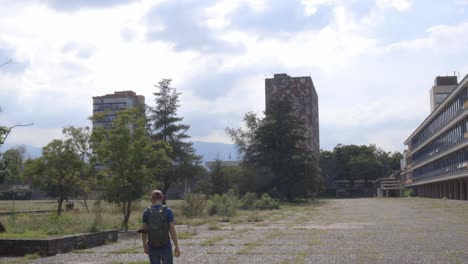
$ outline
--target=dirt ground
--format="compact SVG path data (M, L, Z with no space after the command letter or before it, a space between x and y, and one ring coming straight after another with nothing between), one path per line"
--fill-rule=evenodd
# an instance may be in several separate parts
M464 201L441 200L417 198L405 198L385 199L371 198L369 199L347 199L325 200L305 205L284 206L279 210L261 213L255 218L259 222L245 223L222 223L214 226L210 224L193 227L177 225L178 233L192 234L179 241L182 255L173 262L178 263L373 263L468 263L468 202ZM45 264L58 263L149 263L147 256L143 252L140 238L134 231L121 235L118 242L90 249L44 258L31 259L25 258L0 258L0 263L41 263Z

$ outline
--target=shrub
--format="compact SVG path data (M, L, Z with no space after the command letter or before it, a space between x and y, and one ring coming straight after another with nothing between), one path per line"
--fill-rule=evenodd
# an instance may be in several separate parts
M267 193L263 193L265 194L262 194L261 198L255 202L255 208L259 210L266 210L279 209L279 203L275 200L270 197Z
M207 205L207 200L205 195L203 194L187 194L185 197L184 202L182 206L182 214L185 216L190 218L195 217L202 216Z
M208 213L211 215L218 215L222 216L229 217L233 216L237 214L237 210L236 209L235 204L232 200L228 195L224 194L221 196L217 194L215 194L215 195L211 197L210 202L208 206Z
M93 205L94 207L94 218L90 225L89 230L91 232L98 232L101 230L102 222L102 215L103 209L101 200L96 200Z
M246 192L248 193L245 193L240 202L241 204L240 208L246 210L255 208L255 204L258 198L256 193Z
M413 189L409 188L411 189L408 189L404 190L403 196L406 197L414 197L415 195L415 191L414 193Z
M258 212L258 211L254 210L256 211L254 211L250 214L248 215L247 220L249 222L259 222L263 221L263 219Z

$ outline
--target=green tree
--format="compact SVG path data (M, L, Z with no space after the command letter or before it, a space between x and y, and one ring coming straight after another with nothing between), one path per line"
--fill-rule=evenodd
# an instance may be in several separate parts
M181 123L184 118L177 116L177 110L179 106L179 99L180 93L177 93L176 88L171 87L171 79L164 79L156 85L157 91L154 93L155 97L155 106L149 108L148 129L152 139L156 142L161 141L167 143L173 150L168 154L171 161L170 166L163 170L159 170L155 175L161 185L161 189L165 194L172 184L180 182L194 177L200 170L196 167L200 167L200 157L196 155L192 143L187 140L190 138L187 133L189 126Z
M107 201L121 205L123 214L122 229L128 230L128 222L131 213L132 201L140 197L144 191L146 186L150 184L149 174L151 169L167 161L166 151L171 149L160 146L155 146L147 134L144 115L140 110L134 108L120 111L110 127L106 128L102 127L94 129L92 136L92 146L97 155L97 160L105 167L100 185L104 188L104 196ZM99 119L101 116L95 116L94 119Z
M40 187L48 196L56 198L58 203L57 212L57 216L61 215L63 202L71 196L75 195L86 183L89 169L85 161L81 159L80 153L75 150L72 140L68 139L64 140L57 140L55 139L43 148L42 153L42 157L28 162L25 171L25 175L32 175L34 184Z
M364 145L343 145L339 144L334 148L333 152L322 151L321 155L322 165L327 171L334 171L335 179L345 179L352 182L356 180L363 180L367 181L374 180L380 177L385 177L390 175L393 170L399 170L399 161L402 156L400 153L396 152L392 154L381 149L372 144L368 146ZM335 158L332 159L332 154Z
M336 180L338 172L337 163L335 155L336 154L332 151L324 150L320 150L320 158L319 165L320 163L321 174L324 179L324 180L327 185L332 183L332 182Z
M24 163L26 159L26 146L22 145L17 147L11 148L1 154L0 163L4 166L3 170L0 170L0 183L9 184L16 184L24 182L23 175Z
M85 171L83 171L81 177L87 179L83 181L76 193L79 197L83 198L83 203L87 211L89 212L87 201L90 193L96 186L97 181L95 167L91 164L93 164L95 160L95 156L92 151L91 146L90 137L91 139L91 129L88 127L75 127L71 126L63 129L63 133L66 139L70 141L75 151L86 165Z
M209 172L211 191L210 189L210 194L221 194L221 195L228 191L229 187L229 184L225 176L225 166L222 165L222 161L218 159L215 162L209 166Z
M256 168L257 173L262 176L263 184L263 190L268 191L276 190L281 197L290 201L299 197L304 197L320 190L320 178L318 164L318 159L311 149L309 149L305 143L309 140L306 136L304 124L294 113L291 104L288 100L284 99L273 102L270 110L264 119L257 118L255 114L249 113L244 117L245 127L248 129L227 129L228 133L237 145L238 149L243 156L243 166Z

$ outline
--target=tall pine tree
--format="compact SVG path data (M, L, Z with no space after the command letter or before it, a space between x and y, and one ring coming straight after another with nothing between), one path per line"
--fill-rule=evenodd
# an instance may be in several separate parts
M199 170L201 158L195 154L192 142L188 141L190 137L187 133L190 126L181 123L184 118L178 116L177 111L179 106L179 97L181 93L177 93L176 88L171 87L171 79L163 79L155 86L158 90L154 93L155 97L155 106L149 108L150 113L148 123L148 129L152 139L155 141L162 141L167 143L173 149L169 156L171 160L171 165L165 170L157 172L156 178L161 185L161 190L166 194L172 184L179 183L183 180L186 180L194 176Z

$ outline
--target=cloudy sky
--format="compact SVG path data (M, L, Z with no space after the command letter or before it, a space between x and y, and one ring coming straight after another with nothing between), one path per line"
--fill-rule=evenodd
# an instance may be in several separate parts
M429 91L436 75L459 74L461 80L468 72L468 0L202 0L163 0L159 1L91 0L34 0L14 1L0 0L0 62L11 59L15 62L0 68L0 125L34 122L34 126L16 129L8 140L8 144L24 144L40 148L61 135L61 127L90 125L88 119L92 112L92 97L121 90L132 90L145 96L148 104L153 105L154 84L163 78L171 78L175 87L182 93L180 114L191 127L192 140L231 143L224 132L225 126L238 127L244 114L249 111L260 113L264 110L264 79L283 72L293 76L311 75L319 96L321 148L331 149L338 144L376 144L389 151L403 150L403 142L429 113Z

